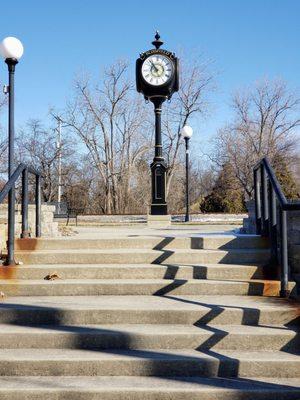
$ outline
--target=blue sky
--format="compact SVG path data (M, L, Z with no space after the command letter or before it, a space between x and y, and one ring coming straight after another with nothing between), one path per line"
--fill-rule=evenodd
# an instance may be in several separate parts
M1 32L2 37L15 36L21 39L25 48L25 53L16 71L17 97L16 123L20 125L30 118L46 119L49 106L62 107L70 94L73 76L80 70L88 70L96 77L103 67L119 58L135 60L139 52L150 47L155 29L160 30L166 48L173 50L184 48L188 51L197 51L215 62L213 69L217 71L217 90L211 97L212 102L211 117L206 121L200 121L196 123L199 139L210 137L220 126L230 119L230 94L238 88L250 85L261 77L275 78L280 77L286 80L292 88L299 88L300 82L300 1L296 0L166 0L146 1L56 0L47 1L35 0L4 0L2 5ZM0 85L6 83L6 64L0 67Z

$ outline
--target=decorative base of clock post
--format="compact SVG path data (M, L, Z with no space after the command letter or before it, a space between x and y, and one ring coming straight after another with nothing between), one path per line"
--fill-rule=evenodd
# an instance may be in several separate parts
M150 167L151 168L152 182L152 196L151 211L151 215L167 215L168 213L167 205L166 200L166 173L167 167L162 157L159 159L155 157Z

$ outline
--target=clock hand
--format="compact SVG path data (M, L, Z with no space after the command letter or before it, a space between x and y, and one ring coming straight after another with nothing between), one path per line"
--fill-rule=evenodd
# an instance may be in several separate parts
M158 72L158 68L155 66L154 62L150 60L150 62L155 69L157 73Z

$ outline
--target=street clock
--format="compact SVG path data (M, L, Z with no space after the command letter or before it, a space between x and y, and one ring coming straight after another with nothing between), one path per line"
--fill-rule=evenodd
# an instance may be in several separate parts
M137 91L143 94L147 100L155 96L160 96L166 99L170 99L173 93L178 91L179 87L179 66L178 59L174 53L160 48L163 43L160 39L160 35L156 32L155 39L152 43L155 47L155 48L142 53L136 62L136 83Z
M166 199L166 180L167 166L164 160L162 150L161 121L162 105L164 101L171 98L174 92L179 91L179 62L174 53L160 48L163 43L158 32L156 32L155 39L152 43L155 48L142 53L136 62L136 87L138 92L143 94L146 100L150 100L154 104L155 120L155 155L153 161L150 166L151 170L152 193L151 212L152 215L164 215L168 214Z

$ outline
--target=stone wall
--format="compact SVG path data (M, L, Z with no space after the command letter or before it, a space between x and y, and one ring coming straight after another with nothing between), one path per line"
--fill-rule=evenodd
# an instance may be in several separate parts
M54 216L55 206L44 204L42 204L41 209L41 231L43 237L56 237L60 235L58 228L58 222L54 222ZM4 248L6 246L7 234L7 204L0 204L0 226L1 244L1 248ZM35 235L35 205L30 204L28 208L28 220L29 230L33 238ZM20 237L21 231L21 223L22 219L21 214L21 205L16 205L15 229L15 233L16 237Z
M244 218L243 219L243 226L241 229L241 233L250 234L256 234L256 225L255 208L255 204L254 200L249 200L251 201L246 202L246 206L248 211L248 216Z
M91 225L111 223L112 224L121 224L125 223L132 224L146 224L148 216L146 215L78 215L78 225L92 224ZM227 214L223 213L213 214L208 213L206 214L196 214L190 213L190 222L197 223L218 224L241 225L243 220L248 215L244 214ZM172 222L184 222L185 217L184 213L180 215L171 215ZM72 224L74 222L72 218L71 220Z

